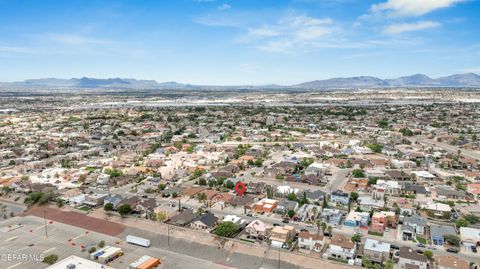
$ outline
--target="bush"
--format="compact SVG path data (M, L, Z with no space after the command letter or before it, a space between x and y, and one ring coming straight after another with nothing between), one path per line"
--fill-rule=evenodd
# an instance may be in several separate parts
M95 252L97 250L96 247L91 247L88 252L90 253L90 254Z
M361 169L354 169L352 172L354 178L364 178L365 176L365 174L363 170Z
M215 230L215 234L219 236L228 237L232 237L237 233L238 229L237 225L232 222L228 221L220 223Z
M100 248L103 248L105 245L105 241L101 240L98 244L97 246Z
M424 256L429 260L432 260L433 258L433 252L429 250L427 250L424 252Z
M111 211L115 208L114 207L112 203L106 203L104 206L104 210L107 211Z
M123 204L125 205L121 205L118 209L118 213L119 211L120 215L125 216L131 213L132 211L132 209L130 205L128 204Z
M459 247L460 245L460 238L458 236L454 235L453 235L449 234L451 235L445 235L445 241L451 245Z
M49 255L45 257L44 256L43 262L49 265L53 265L58 259L58 256L54 254L50 254L52 255Z

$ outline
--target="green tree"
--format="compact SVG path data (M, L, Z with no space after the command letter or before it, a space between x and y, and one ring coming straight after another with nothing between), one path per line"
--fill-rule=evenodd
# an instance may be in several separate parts
M445 241L450 244L454 246L455 246L459 247L460 245L460 239L457 235L449 234L450 235L445 235Z
M235 186L235 185L232 181L228 180L225 182L225 187L229 189L233 189Z
M470 215L465 215L464 218L465 219L470 223L473 224L479 223L480 221L480 217L477 216L472 214L468 214Z
M350 195L350 201L357 201L357 200L359 196L357 192L351 192Z
M424 252L424 256L429 260L432 260L433 258L433 252L429 250L425 250Z
M373 264L369 257L366 255L365 254L362 258L362 263L363 267L368 268L372 268Z
M161 184L158 185L158 190L162 191L166 189L166 184L161 183Z
M45 193L41 193L41 195L39 199L38 198L38 203L39 205L43 205L47 203L55 197L55 195L54 193L50 191L50 192Z
M306 196L306 192L303 192L303 196L300 202L303 206L303 204L308 204L309 202Z
M291 209L287 211L287 214L289 218L291 218L295 215L295 211Z
M111 203L106 203L104 206L104 210L107 211L112 211L114 209L114 205Z
M393 260L389 258L386 262L385 265L384 269L393 269Z
M103 248L105 245L105 241L101 240L97 245L99 248Z
M219 236L228 237L232 237L237 233L238 229L237 225L232 222L228 221L227 221L220 223L215 230L215 234Z
M64 203L65 202L61 199L59 197L56 201L57 207L59 208L63 207Z
M409 129L407 128L403 128L399 130L400 132L400 134L401 132L403 136L413 136L413 132Z
M461 219L458 219L455 223L458 229L461 227L466 227L470 225L469 221L464 218L459 218Z
M125 216L131 213L132 211L132 209L130 205L128 204L123 204L125 205L121 205L118 209L118 213L119 212L121 216Z
M377 122L379 127L384 129L388 127L389 124L388 119L384 118L383 119Z
M371 150L376 153L381 153L383 149L383 146L379 144L367 144L366 146Z
M296 201L298 200L296 194L293 192L292 192L287 195L287 199L291 201Z
M361 169L354 169L352 172L354 178L364 178L365 176L365 174L363 170Z
M198 184L203 186L207 185L207 182L205 178L201 178L198 180Z
M323 230L324 232L327 227L327 224L324 222L323 222L319 225L321 225L322 232Z
M351 237L352 242L358 243L362 242L361 241L362 236L358 234L354 235Z

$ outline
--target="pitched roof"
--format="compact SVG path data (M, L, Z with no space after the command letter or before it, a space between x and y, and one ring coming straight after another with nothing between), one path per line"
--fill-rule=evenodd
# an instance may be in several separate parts
M348 249L352 249L356 246L355 245L351 240L351 239L346 237L342 235L334 235L331 239L331 245L342 246L340 247Z
M211 213L206 213L196 219L206 225L208 227L213 227L218 220L218 217Z
M401 258L403 258L417 261L422 262L427 262L427 258L423 255L420 254L415 251L414 251L409 247L400 247L399 256Z
M324 237L323 236L323 235L311 233L307 231L301 231L298 236L299 238L308 239L312 238L314 240L318 240L322 241Z

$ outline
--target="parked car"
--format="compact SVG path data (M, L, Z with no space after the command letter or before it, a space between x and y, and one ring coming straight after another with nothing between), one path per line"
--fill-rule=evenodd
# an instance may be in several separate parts
M401 248L398 246L393 244L392 243L390 247L393 249L399 250Z
M473 253L477 253L477 248L475 246L471 246L471 249Z
M415 251L419 254L424 254L424 251L422 250L418 249Z
M431 245L427 246L427 248L432 250L436 250L436 247L434 246L429 246Z
M453 253L457 253L460 251L458 249L454 248L449 248L445 251Z
M419 243L415 246L425 248L425 244L421 243Z

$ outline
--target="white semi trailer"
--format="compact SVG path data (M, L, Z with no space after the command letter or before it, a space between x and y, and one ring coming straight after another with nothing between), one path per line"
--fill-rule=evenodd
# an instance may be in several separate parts
M149 247L151 244L149 239L139 237L131 235L127 235L126 238L126 242L127 242L131 244L137 245L145 247Z

